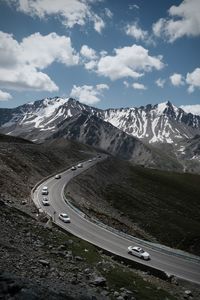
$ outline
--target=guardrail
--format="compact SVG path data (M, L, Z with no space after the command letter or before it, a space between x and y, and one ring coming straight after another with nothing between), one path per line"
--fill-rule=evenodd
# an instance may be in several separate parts
M89 216L76 207L66 198L65 194L63 194L63 196L68 205L80 215L84 218L93 223L107 230L125 238L129 240L144 245L142 246L147 246L153 249L154 250L160 251L166 254L175 256L200 263L200 257L197 256L183 251L181 250L174 249L164 245L151 242L140 239L136 237L134 237L116 229L105 224L101 222L97 219ZM69 185L69 183L73 178L68 182Z

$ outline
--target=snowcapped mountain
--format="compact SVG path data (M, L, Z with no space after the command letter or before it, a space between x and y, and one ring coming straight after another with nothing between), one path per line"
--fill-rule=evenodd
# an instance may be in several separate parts
M104 120L110 123L128 134L136 137L150 143L172 143L178 140L185 138L192 138L196 134L200 133L200 116L196 116L190 113L186 113L182 108L178 108L169 102L161 103L160 104L143 106L137 108L132 108L110 109L104 111L103 116Z
M0 109L0 132L6 134L17 136L34 141L41 142L61 137L71 139L103 149L122 158L130 159L134 162L147 166L163 168L165 169L188 170L200 172L199 139L193 140L195 136L200 135L200 117L186 112L182 109L175 106L169 102L152 105L142 106L138 108L127 108L102 110L85 105L71 98L64 98L54 97L33 102L11 109ZM182 150L187 148L186 156Z
M200 134L200 117L186 112L182 109L175 106L169 102L152 105L142 106L138 108L127 108L102 110L85 105L71 98L62 98L57 97L53 98L48 98L23 105L13 109L0 109L0 120L1 132L6 134L19 135L33 140L43 139L44 139L56 132L62 122L84 111L97 116L105 121L110 123L114 126L130 135L149 143L174 143L186 138L189 139L193 138L196 134Z
M37 101L26 104L13 109L0 109L0 120L1 132L6 134L19 135L27 138L33 140L38 140L38 135L43 139L47 138L50 135L57 130L60 123L69 118L73 116L78 114L83 111L87 111L92 114L94 113L94 109L75 100L71 98L62 98L56 97L54 98L46 98L42 100ZM98 109L95 109L95 112L98 112Z

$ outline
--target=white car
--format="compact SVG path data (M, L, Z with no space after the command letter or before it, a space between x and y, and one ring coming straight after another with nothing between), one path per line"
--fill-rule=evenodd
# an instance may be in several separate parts
M71 221L70 222L70 217L65 213L60 213L59 215L59 219L66 223L70 223Z
M89 162L92 162L92 159L90 159Z
M128 249L128 253L138 257L145 260L150 260L150 256L148 252L144 251L141 247L131 246L129 246Z
M42 190L42 195L48 195L48 187L46 186L44 186Z
M43 197L42 202L43 205L45 206L49 206L49 204L50 206L49 201L47 197Z
M77 167L73 166L71 168L72 171L76 170L76 168Z
M82 168L83 166L80 162L77 166L78 168Z
M62 177L60 176L62 175L58 174L56 176L55 174L55 179L60 179Z

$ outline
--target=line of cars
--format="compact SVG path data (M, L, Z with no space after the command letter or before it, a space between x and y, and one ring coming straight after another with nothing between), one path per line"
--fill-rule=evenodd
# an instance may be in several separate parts
M42 196L43 194L42 204L45 206L50 206L49 200L47 196L49 192L48 191L48 187L46 186L45 185L42 189ZM59 219L65 223L70 223L71 221L69 216L65 213L60 213L59 215ZM55 179L60 179L61 177L61 175L59 174L55 176Z
M135 256L144 260L150 260L150 256L148 252L144 251L141 247L133 246L129 246L128 249L128 254ZM48 194L48 187L46 186L44 186L42 190L42 195L44 196L42 200L42 204L45 206L49 206L50 204L47 196ZM59 215L59 219L65 223L70 223L71 221L69 216L65 213L60 213ZM55 179L60 179L62 175L58 174L56 176L55 174ZM77 168L81 168L83 167L82 163L77 164ZM72 165L71 170L76 170L76 167ZM93 160L89 160L89 162L91 161Z

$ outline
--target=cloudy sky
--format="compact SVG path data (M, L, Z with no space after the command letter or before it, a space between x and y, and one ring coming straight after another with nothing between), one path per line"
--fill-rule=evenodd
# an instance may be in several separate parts
M186 106L187 110L200 109L200 0L170 0L166 1L150 0L27 0L0 0L0 107L14 107L31 101L53 96L73 97L81 102L101 108L116 107L130 107L163 102L168 100L179 106Z

